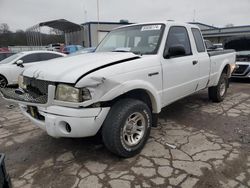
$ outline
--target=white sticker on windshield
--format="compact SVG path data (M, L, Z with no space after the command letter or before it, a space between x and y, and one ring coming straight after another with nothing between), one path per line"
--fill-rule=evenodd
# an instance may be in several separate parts
M141 31L145 31L156 30L160 30L161 29L161 25L146 25L148 26L143 26L141 29Z

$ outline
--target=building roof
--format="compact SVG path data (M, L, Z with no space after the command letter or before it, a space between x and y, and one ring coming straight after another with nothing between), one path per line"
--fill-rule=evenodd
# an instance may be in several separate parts
M84 28L81 25L73 23L73 22L68 21L64 19L57 19L59 20L54 20L46 22L42 22L38 24L40 27L43 26L47 26L52 28L57 29L64 32L69 32L78 31Z
M241 26L229 27L213 29L202 30L203 35L206 37L212 37L229 36L235 36L250 35L250 25L248 26Z
M189 22L189 24L193 24L198 26L202 26L203 28L212 29L218 29L218 27L216 27L202 23L198 22Z
M81 25L96 24L102 24L117 25L126 25L131 24L133 23L125 22L102 22L92 21L90 22L82 23Z

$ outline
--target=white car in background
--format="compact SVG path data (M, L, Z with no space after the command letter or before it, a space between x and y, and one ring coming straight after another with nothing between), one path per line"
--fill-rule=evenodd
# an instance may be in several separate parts
M9 85L13 85L18 83L18 76L27 68L42 61L43 61L66 56L66 55L61 53L50 51L29 51L25 52L21 52L13 55L1 61L0 62L0 87L5 87Z

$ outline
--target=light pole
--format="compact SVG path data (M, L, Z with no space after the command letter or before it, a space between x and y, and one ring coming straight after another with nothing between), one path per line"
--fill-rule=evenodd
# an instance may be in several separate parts
M99 23L99 18L100 20L99 15L99 0L97 0L97 15L98 25Z
M98 22L97 27L97 39L99 42L99 18L100 20L99 15L99 0L97 0L97 18Z

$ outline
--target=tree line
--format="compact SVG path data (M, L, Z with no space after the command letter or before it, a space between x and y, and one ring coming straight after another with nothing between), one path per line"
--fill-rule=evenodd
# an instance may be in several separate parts
M8 24L4 23L3 23L1 24L0 25L0 47L15 46L26 46L28 45L27 36L28 33L27 32L22 30L18 30L15 32L10 31ZM45 46L52 43L64 43L64 37L63 33L50 32L50 34L40 33L37 34L41 34L42 45Z

